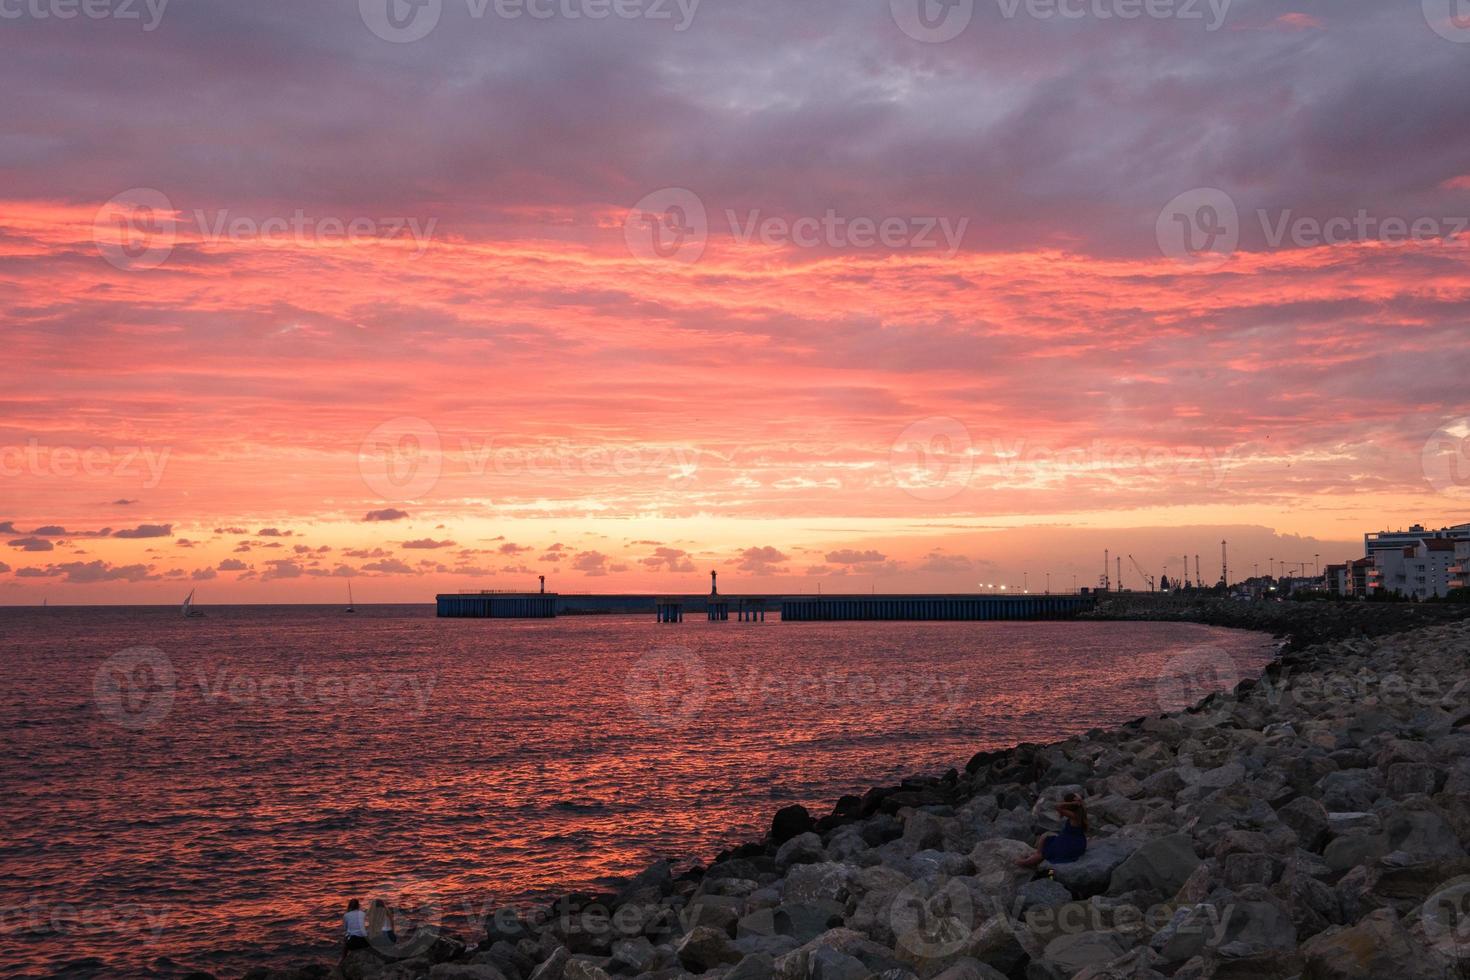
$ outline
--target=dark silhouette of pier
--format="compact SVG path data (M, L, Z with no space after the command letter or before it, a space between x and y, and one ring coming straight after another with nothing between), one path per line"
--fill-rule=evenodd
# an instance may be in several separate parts
M1094 595L1058 594L874 594L770 596L719 594L713 591L709 594L580 594L496 592L445 594L437 595L437 616L455 618L550 618L566 615L611 614L652 614L658 623L682 623L685 616L702 614L709 621L764 622L767 612L778 612L783 622L1059 620L1071 618L1096 604Z

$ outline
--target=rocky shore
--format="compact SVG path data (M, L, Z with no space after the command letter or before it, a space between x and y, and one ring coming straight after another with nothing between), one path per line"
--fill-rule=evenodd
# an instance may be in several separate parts
M1098 620L1132 620L1192 622L1215 626L1266 631L1284 639L1290 651L1341 639L1383 636L1431 624L1456 622L1470 619L1470 604L1309 601L1249 601L1182 594L1126 593L1101 599L1095 608L1078 618Z
M1056 742L977 754L961 769L843 798L825 817L792 806L776 814L766 839L732 849L690 871L656 863L611 896L573 895L536 914L503 910L489 919L483 935L455 936L436 928L407 929L396 948L354 950L335 968L250 972L247 980L614 980L620 978L730 980L1037 980L1150 978L1436 980L1470 975L1470 622L1446 622L1393 632L1420 622L1421 610L1385 613L1326 603L1319 609L1287 608L1279 624L1295 641L1262 675L1172 715L1154 716ZM1014 865L1041 832L1056 829L1054 803L1073 790L1085 796L1093 830L1081 861L1029 872ZM1225 603L1220 617L1249 615ZM1271 610L1253 613L1268 630Z

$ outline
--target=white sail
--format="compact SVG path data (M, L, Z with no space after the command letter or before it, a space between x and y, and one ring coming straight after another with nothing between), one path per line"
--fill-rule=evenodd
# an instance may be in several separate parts
M181 614L186 617L190 615L194 594L194 590L192 588L190 592L183 601L181 609Z

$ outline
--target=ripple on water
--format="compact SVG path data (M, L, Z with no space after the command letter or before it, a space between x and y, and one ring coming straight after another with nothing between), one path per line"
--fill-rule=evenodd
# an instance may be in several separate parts
M148 608L0 609L0 634L12 643L0 684L0 781L15 812L0 848L0 908L19 911L0 936L0 958L23 976L178 976L196 967L231 976L254 966L331 957L342 903L419 880L468 907L542 899L566 889L601 887L661 854L701 859L761 829L775 808L793 802L822 805L882 781L962 765L976 749L1058 737L1157 711L1156 681L1181 650L1205 647L1249 673L1269 659L1270 644L1255 636L1185 624L984 623L687 624L661 629L641 618L568 618L540 624L436 619L424 607L379 608L347 625L334 607L224 607L192 622ZM178 674L172 705L158 723L131 730L112 724L93 701L93 678L108 656L134 645L162 650ZM629 677L646 653L672 649L702 669L706 683L692 712L677 686L666 703L630 697Z

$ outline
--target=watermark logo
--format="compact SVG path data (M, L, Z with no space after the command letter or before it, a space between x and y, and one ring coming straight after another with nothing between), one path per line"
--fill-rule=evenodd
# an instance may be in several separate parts
M974 0L890 0L890 13L895 23L904 34L917 41L924 43L941 43L954 39L966 29L974 15Z
M170 658L156 647L138 646L123 650L109 657L96 671L93 682L94 701L101 715L113 724L130 731L141 731L158 724L166 718L172 710L176 693L176 673Z
M1421 451L1421 469L1428 483L1439 493L1452 496L1470 497L1470 415L1447 423L1431 435Z
M443 468L443 455L439 433L431 423L419 417L398 417L379 424L366 435L360 445L358 455L359 471L367 487L385 501L407 501L417 499L427 494L436 486Z
M893 442L890 452L890 471L897 485L911 496L921 500L938 501L953 498L968 486L974 470L973 444L968 430L963 423L953 418L936 416L919 420L906 427Z
M164 263L171 253L176 241L175 226L177 215L168 197L156 189L139 187L123 191L102 205L94 219L93 239L102 257L114 267L127 271L140 271L156 268Z
M442 0L359 0L359 11L362 21L375 36L390 43L408 43L425 38L437 25L442 13Z
M640 657L630 670L624 685L625 697L632 710L646 721L660 728L678 728L692 721L703 709L710 690L702 659L698 655L684 647L666 647L653 650Z
M701 199L689 189L674 187L661 189L645 196L630 208L624 220L624 238L629 251L638 259L648 262L675 261L692 265L703 255L708 239L708 221L706 209Z
M1222 266L1238 247L1240 230L1238 212L1233 199L1225 192L1217 188L1196 188L1175 196L1159 213L1155 224L1156 241L1163 255L1183 265L1207 270Z
M1461 876L1443 885L1426 900L1420 911L1421 922L1425 937L1434 949L1457 962L1470 961L1470 876Z
M1156 680L1156 694L1160 709L1166 713L1176 712L1192 706L1213 693L1233 690L1244 676L1232 657L1220 647L1200 646L1183 651L1168 660Z
M1465 0L1422 0L1422 8L1425 19L1430 28L1441 37L1456 43L1470 43L1470 3Z
M976 921L976 912L970 891L958 879L949 878L931 894L926 895L918 882L909 885L896 895L890 907L889 922L898 944L918 959L939 959L959 952L971 938Z

